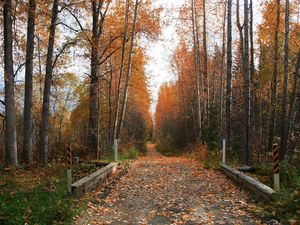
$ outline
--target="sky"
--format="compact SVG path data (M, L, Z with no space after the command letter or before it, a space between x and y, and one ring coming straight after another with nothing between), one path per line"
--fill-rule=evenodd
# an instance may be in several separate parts
M168 22L164 25L163 25L161 33L158 39L152 42L147 40L143 43L145 48L148 59L148 63L145 67L146 73L148 77L152 99L151 112L154 113L156 104L158 98L158 94L160 86L165 82L171 81L175 79L175 75L172 70L171 65L172 57L176 48L178 44L179 40L178 36L176 32L176 23L179 15L178 8L184 4L185 0L153 0L153 6L156 7L163 6L163 11L160 18L164 18L168 14L171 18L172 22L162 21L160 22Z

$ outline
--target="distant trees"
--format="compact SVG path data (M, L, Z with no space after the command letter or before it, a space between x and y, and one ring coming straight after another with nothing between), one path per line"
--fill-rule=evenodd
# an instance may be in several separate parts
M272 146L275 142L281 145L281 160L286 159L290 160L295 149L300 143L297 135L299 124L296 118L298 114L297 94L299 79L289 71L292 65L297 65L297 56L299 49L299 36L296 35L299 25L292 15L296 15L296 1L285 1L284 5L278 0L271 0L263 2L262 22L257 28L259 38L255 40L255 30L253 18L256 13L252 0L236 1L236 5L230 0L219 6L221 10L216 5L201 0L193 0L183 7L181 16L183 19L180 25L182 30L180 43L174 54L173 65L177 78L174 82L164 85L161 89L155 116L158 135L162 141L168 140L178 148L188 148L192 144L201 142L206 144L212 149L220 147L220 136L226 137L228 150L246 164L251 164L263 160L272 160L269 156ZM217 8L217 12L213 12L219 22L209 24L205 19L206 13L212 13L206 8L213 9ZM210 46L207 56L207 82L205 72L205 45ZM216 34L222 42L211 47ZM196 16L198 11L202 7L204 14L200 18ZM232 26L234 21L237 26L237 36ZM213 28L217 26L220 30L212 32ZM297 66L294 70L294 74L299 73ZM199 77L199 81L193 82L194 77ZM169 101L172 107L164 107ZM169 93L173 93L178 98L173 98ZM207 41L203 34L207 31ZM208 112L206 112L206 105L208 101ZM211 90L207 97L206 90ZM257 67L254 59L258 59ZM202 116L198 119L197 112ZM201 36L199 31L203 31ZM215 101L216 97L220 101ZM232 15L234 11L236 16Z

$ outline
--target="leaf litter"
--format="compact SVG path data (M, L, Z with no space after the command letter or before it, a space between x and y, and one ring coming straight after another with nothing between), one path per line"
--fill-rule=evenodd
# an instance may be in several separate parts
M142 157L132 163L127 173L118 180L108 194L104 195L101 190L94 194L93 200L89 202L87 211L82 217L76 219L75 224L79 224L120 225L124 224L137 225L155 225L172 224L176 225L221 224L265 224L256 216L263 210L249 200L249 194L241 190L217 170L212 170L206 169L197 161L181 157L163 157L156 154L152 157Z

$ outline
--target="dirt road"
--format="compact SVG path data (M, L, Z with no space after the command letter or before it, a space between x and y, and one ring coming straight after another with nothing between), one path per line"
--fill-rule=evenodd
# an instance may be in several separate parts
M141 158L134 162L126 175L121 178L104 202L100 199L91 202L85 216L78 220L76 224L110 224L119 225L128 224L132 225L145 224L154 225L177 224L193 225L204 224L260 224L259 218L258 220L251 211L258 208L254 205L247 202L248 194L234 186L224 175L217 171L205 169L200 163L186 158L175 158L163 157L155 151L155 146L150 144L148 146L149 151L147 157Z

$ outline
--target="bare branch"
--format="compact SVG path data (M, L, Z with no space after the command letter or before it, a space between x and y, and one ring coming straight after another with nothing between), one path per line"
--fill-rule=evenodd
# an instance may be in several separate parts
M0 104L1 102L3 106L5 106L5 102L2 100L0 100Z
M112 38L108 44L107 44L100 57L98 58L101 59L102 58L111 46L112 43L120 37L121 36L117 36L113 38Z
M16 76L19 71L20 71L22 67L26 65L26 61L24 62L18 66L17 70L14 72L14 76Z
M79 26L81 30L81 31L86 32L87 30L83 28L83 27L79 19L78 18L70 9L66 8L66 9L72 16L76 21ZM87 40L90 42L91 42L90 38L86 35Z
M74 45L78 42L75 40L71 42L66 42L63 46L59 52L56 56L53 64L53 68L54 68L59 58L68 47L72 45Z
M102 65L105 61L106 63L106 59L107 60L115 53L120 49L122 48L120 47L117 48L109 54L102 60L99 62L99 65Z
M66 27L71 30L78 33L79 31L80 33L81 29L76 29L62 22L60 22L55 25L61 25L65 27Z

